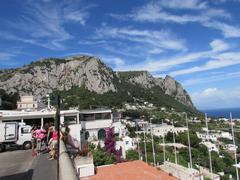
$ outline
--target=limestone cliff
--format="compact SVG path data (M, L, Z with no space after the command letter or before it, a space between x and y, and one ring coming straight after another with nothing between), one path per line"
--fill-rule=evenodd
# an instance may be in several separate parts
M0 71L0 89L4 89L8 93L15 92L19 92L20 95L33 95L37 98L40 99L47 94L52 93L53 90L66 91L74 87L84 87L89 90L98 94L103 94L109 92L118 92L119 88L123 87L121 83L127 82L133 85L139 85L147 90L156 87L160 87L165 94L172 97L179 102L186 106L194 108L194 106L188 93L183 89L182 85L169 76L162 78L155 78L149 72L145 71L112 72L114 71L105 65L101 60L95 57L87 56L74 56L76 57L63 58L59 59L55 58L48 58L37 61L18 69L4 70Z

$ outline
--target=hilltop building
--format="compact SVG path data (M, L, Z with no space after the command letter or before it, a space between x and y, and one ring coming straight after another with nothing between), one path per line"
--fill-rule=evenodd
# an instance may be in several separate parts
M17 110L21 110L30 111L36 110L38 108L38 104L37 101L35 101L33 96L21 96L20 99L20 101L17 101Z

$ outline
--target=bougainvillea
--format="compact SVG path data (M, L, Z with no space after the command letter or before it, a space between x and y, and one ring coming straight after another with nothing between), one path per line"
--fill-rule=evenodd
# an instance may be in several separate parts
M118 150L116 150L116 142L114 134L114 128L110 128L106 129L106 137L104 142L105 146L104 148L107 153L115 156L117 162L123 162L123 159L121 158L122 154L122 148L121 148Z

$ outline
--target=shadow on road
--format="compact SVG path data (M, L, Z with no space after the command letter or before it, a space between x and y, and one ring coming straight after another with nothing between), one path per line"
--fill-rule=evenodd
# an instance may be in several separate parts
M19 173L12 175L0 177L0 180L32 180L33 173L33 169L31 169L25 172Z

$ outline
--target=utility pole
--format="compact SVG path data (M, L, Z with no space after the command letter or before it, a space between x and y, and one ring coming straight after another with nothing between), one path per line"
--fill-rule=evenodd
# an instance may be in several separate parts
M237 180L239 180L239 176L237 164L238 164L237 161L237 147L234 152L235 161L235 165L236 169ZM235 139L233 125L232 118L232 114L230 111L230 115L231 127L232 132L233 142L234 147L236 147L235 143Z
M137 133L137 139L138 149L139 161L141 158L140 157L140 153L139 140L138 132ZM136 124L136 130L138 131L138 125L136 122L135 126Z
M175 135L175 128L173 119L172 118L173 132L173 137L174 149L175 159L175 163L178 164L177 155L176 148Z
M59 168L59 164L60 150L60 97L58 94L57 99L57 113L56 111L57 115L57 131L58 137L57 135L58 139L57 141L58 143L58 149L57 164L57 179L59 180L59 171L60 173Z
M210 167L211 179L213 180L212 164L211 155L211 150L208 149L209 155L209 163ZM207 114L205 112L205 120L207 132L207 140L209 143L209 134L208 124L207 120L208 122L207 118Z
M146 145L146 141L145 130L145 126L144 129L144 145L145 159L146 164L148 162L147 158Z
M152 147L153 154L154 166L156 166L156 160L155 153L154 142L153 137L152 126L151 117L150 119L150 123L151 133Z
M166 160L165 147L165 135L163 131L163 162L164 160L163 164ZM162 121L162 127L163 125L163 119Z
M190 138L189 131L188 121L187 116L187 112L186 115L186 121L187 131L188 139L189 153L190 164L190 168L192 168L192 161L191 148Z

